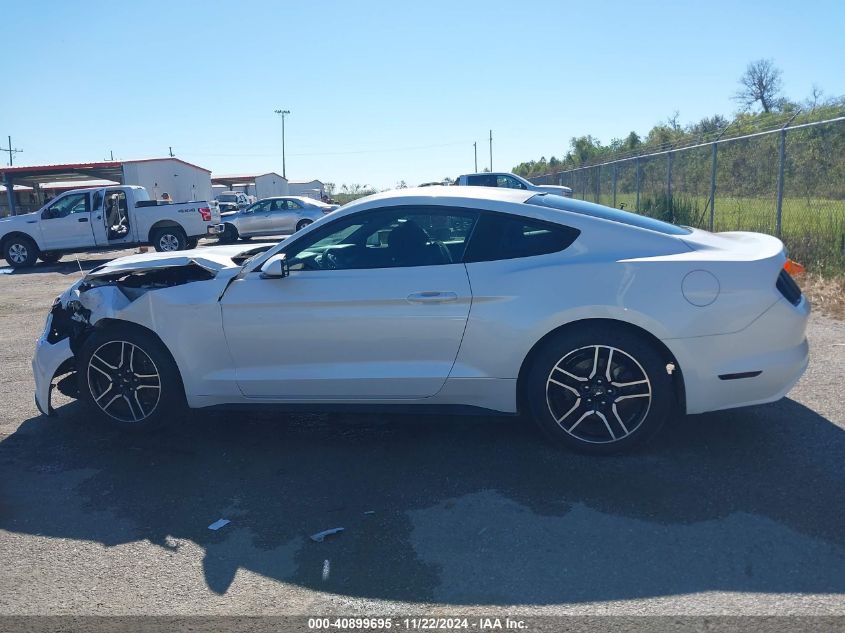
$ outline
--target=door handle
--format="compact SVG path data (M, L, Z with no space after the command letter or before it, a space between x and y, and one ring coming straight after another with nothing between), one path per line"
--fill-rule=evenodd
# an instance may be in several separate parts
M407 301L411 303L441 303L457 301L458 297L457 293L453 292L429 291L410 293L407 297Z
M84 217L81 217L76 221L81 222L87 222L89 221L88 218Z

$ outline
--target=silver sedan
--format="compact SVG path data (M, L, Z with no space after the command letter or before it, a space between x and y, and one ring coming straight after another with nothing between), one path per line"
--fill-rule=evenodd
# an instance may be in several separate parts
M242 210L223 213L221 219L225 227L220 242L233 242L240 238L285 234L292 234L338 208L338 205L330 205L311 198L296 196L283 196L262 199Z

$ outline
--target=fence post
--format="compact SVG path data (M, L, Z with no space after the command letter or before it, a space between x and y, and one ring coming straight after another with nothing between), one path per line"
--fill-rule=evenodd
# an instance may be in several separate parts
M783 198L784 176L785 153L786 127L784 126L780 132L779 159L778 171L777 194L776 221L776 235L781 238L782 228L782 208Z
M595 201L597 204L600 202L601 180L601 166L597 165L595 169L595 177L596 181L595 194Z
M612 194L612 205L615 209L617 205L617 166L614 162L613 167L613 171L612 175L613 181L612 185L613 189Z
M715 223L715 204L716 182L717 158L717 144L715 141L712 146L711 184L710 191L710 207L709 228L710 232L714 231Z
M635 160L636 170L636 196L635 209L638 213L640 209L640 182L641 178L640 171L640 159L638 156Z

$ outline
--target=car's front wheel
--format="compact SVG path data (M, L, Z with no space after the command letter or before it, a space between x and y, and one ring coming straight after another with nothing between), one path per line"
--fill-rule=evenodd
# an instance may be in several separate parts
M299 231L306 227L312 223L312 221L308 219L304 219L299 221L296 225L296 231Z
M528 374L525 393L534 418L544 432L559 443L577 451L595 454L609 454L623 452L650 438L661 428L673 407L673 387L666 363L650 341L627 330L589 326L580 329L564 332L548 341L534 358Z
M233 243L237 241L239 236L237 228L233 224L226 223L224 225L224 229L223 233L219 237L219 242L228 244Z
M144 432L158 428L169 422L183 411L185 404L181 378L173 358L161 342L142 328L127 324L118 324L96 331L85 341L78 355L77 374L80 399L88 405L102 422L130 431Z

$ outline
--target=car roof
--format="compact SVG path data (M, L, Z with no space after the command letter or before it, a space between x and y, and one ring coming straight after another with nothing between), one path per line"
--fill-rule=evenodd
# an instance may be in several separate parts
M432 185L433 186L398 189L377 193L355 201L351 204L366 201L386 201L393 200L402 201L411 198L420 198L419 203L425 203L424 198L433 199L448 199L458 201L462 199L499 201L506 202L523 203L537 192L517 189L466 186Z

